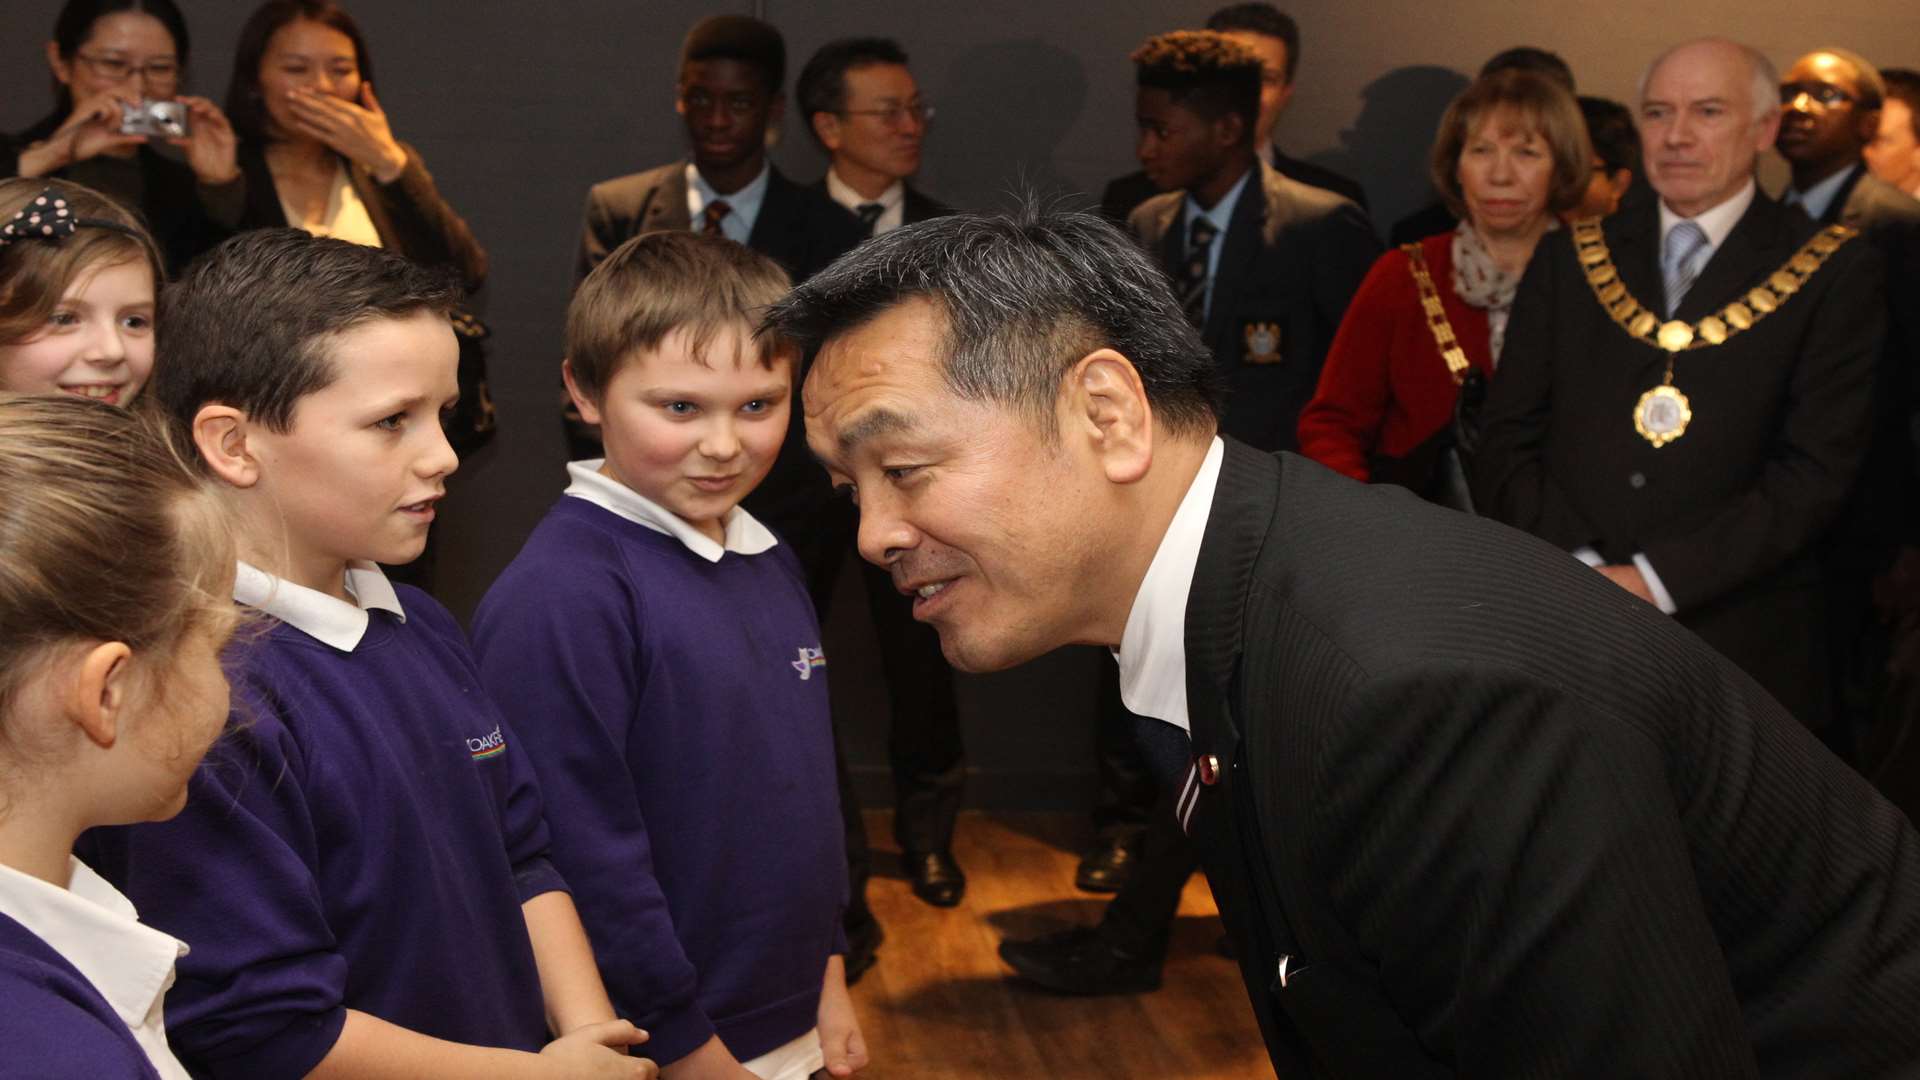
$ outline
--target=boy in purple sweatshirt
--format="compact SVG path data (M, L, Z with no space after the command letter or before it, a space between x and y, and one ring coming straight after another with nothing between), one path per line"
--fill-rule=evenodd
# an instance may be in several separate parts
M516 718L553 822L552 860L569 881L615 1007L648 1029L664 1076L802 1080L820 1069L847 1077L868 1057L845 986L841 918L846 886L821 633L795 556L738 504L769 471L787 429L796 358L785 343L755 335L757 312L786 293L785 274L767 258L716 236L658 232L630 239L582 282L568 312L565 381L584 418L601 426L607 457L570 464L570 485L487 595L474 618L474 638L485 686Z
M241 557L234 598L258 617L236 650L231 728L192 778L186 807L174 820L96 835L93 848L150 924L188 943L165 1013L171 1044L198 1074L216 1077L653 1077L655 1065L625 1052L645 1036L613 1014L575 908L548 855L549 834L530 766L507 721L481 690L479 674L454 619L422 592L388 583L375 562L404 563L419 555L454 459L438 420L456 396L457 345L447 316L460 291L443 275L388 252L290 230L246 232L203 258L166 296L152 393L227 511Z

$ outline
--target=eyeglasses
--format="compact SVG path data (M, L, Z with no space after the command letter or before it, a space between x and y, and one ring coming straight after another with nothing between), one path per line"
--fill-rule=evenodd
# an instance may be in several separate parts
M1783 105L1792 105L1797 98L1803 94L1811 101L1825 108L1855 102L1855 97L1839 87L1825 83L1784 83L1780 88L1780 100Z
M149 83L171 83L178 79L180 68L178 61L173 58L156 58L139 65L119 56L91 56L84 53L76 53L75 58L85 63L101 78L114 82L124 82L137 72L143 75Z
M900 126L910 117L922 124L929 122L934 118L936 110L930 105L917 103L909 105L897 105L883 109L853 110L845 110L839 115L848 116L871 116L879 118L884 125L891 127Z

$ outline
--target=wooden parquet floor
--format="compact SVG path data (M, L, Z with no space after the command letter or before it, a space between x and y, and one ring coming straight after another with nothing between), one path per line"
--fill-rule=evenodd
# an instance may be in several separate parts
M899 871L888 811L868 811L867 822L877 864L868 897L887 934L876 965L852 990L873 1059L863 1080L1122 1080L1126 1078L1194 1078L1198 1080L1269 1080L1273 1076L1234 964L1216 951L1221 925L1202 875L1188 883L1159 991L1144 995L1086 998L1055 996L1015 980L995 951L1003 936L1024 937L1098 919L1107 897L1076 891L1072 881L1086 819L1072 815L969 812L962 816L954 849L970 880L964 902L954 909L935 909L914 897Z

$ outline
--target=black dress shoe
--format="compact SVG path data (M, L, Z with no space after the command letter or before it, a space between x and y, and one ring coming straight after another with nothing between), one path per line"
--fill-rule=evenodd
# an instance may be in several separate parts
M915 895L928 904L939 907L953 907L959 903L964 894L966 882L965 874L949 852L910 852L903 855L905 869Z
M884 929L868 910L863 917L850 912L845 927L847 951L844 957L845 981L850 986L856 983L864 973L874 965L877 959L877 950L884 939Z
M1120 891L1131 877L1141 857L1143 833L1138 831L1115 834L1101 834L1080 861L1074 882L1080 890L1099 893L1114 893Z
M998 953L1021 977L1041 987L1061 993L1090 996L1139 993L1157 990L1161 984L1161 960L1128 954L1104 939L1096 928L1084 927L1058 932L1027 941L1002 941Z

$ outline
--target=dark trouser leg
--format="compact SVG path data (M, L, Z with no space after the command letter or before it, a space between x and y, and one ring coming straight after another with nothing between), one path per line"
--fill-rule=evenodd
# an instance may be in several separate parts
M1136 733L1138 720L1121 701L1117 664L1103 663L1096 712L1096 748L1100 786L1093 819L1094 827L1104 835L1135 834L1146 828L1158 794L1158 787L1140 751Z
M867 887L872 871L872 859L859 801L846 766L840 739L836 731L835 744L835 758L838 789L849 874L849 898L843 922L851 937L861 926L875 922L867 901Z
M1105 911L1099 933L1112 945L1128 954L1158 960L1163 959L1185 884L1199 866L1199 853L1180 827L1173 808L1174 793L1170 790L1155 803L1145 835L1143 861Z
M864 582L877 639L891 708L889 755L896 796L895 837L905 852L944 852L949 850L963 793L965 765L952 671L942 655L937 632L912 618L910 600L897 592L888 573L863 560Z

